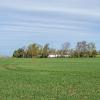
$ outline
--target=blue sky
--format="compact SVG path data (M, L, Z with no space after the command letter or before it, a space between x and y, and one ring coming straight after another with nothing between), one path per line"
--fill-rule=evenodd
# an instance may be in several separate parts
M68 41L74 45L78 42L77 41L85 40L89 42L95 42L98 50L99 48L100 50L100 0L0 0L0 54L5 55L11 55L14 50L18 48L22 47L34 42L42 44L46 43L50 43L52 47L60 47L60 45L64 42Z

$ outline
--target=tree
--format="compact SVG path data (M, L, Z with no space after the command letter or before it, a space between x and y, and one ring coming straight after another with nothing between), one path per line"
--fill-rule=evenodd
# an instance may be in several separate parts
M49 48L49 54L57 54L56 49L52 48Z
M31 58L35 57L39 57L37 56L41 55L41 51L42 47L39 45L35 43L30 45L29 45L26 51L27 57Z
M69 51L70 43L68 42L66 42L62 44L62 56L67 55L69 55Z
M19 48L19 49L14 51L13 56L13 57L20 58L24 58L24 49L23 48Z
M85 41L80 41L82 42L77 42L75 54L75 56L80 57L95 57L96 55L96 50L95 43L90 42L92 43L88 43Z
M40 57L47 58L49 54L49 44L45 44L42 50L42 56Z
M97 53L95 43L92 42L88 44L88 52L89 50L88 54L89 52L89 57L95 57Z
M80 41L82 42L77 42L77 44L75 48L76 49L70 49L70 43L68 42L66 42L62 44L62 48L60 49L49 48L49 44L45 44L44 46L34 43L29 45L29 46L25 48L26 47L22 48L18 48L20 49L14 51L13 56L13 57L20 58L29 58L38 57L47 58L49 54L52 54L57 56L58 57L95 57L97 53L95 43L91 42L89 43L85 41Z
M86 55L87 53L87 47L88 45L86 41L81 41L83 42L77 42L76 51L77 55L78 53L77 57L84 57L88 55Z

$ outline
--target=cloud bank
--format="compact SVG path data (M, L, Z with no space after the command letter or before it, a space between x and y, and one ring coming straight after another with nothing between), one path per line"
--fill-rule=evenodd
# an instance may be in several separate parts
M77 0L47 0L38 0L34 1L30 0L0 0L0 53L10 55L13 50L29 43L36 42L40 43L44 43L48 42L53 44L53 46L57 47L57 43L61 43L67 41L74 43L77 41L83 40L92 41L96 42L98 50L99 48L100 50L100 44L99 46L100 41L99 36L100 38L100 5L100 0L87 0L89 1L83 0L85 1Z

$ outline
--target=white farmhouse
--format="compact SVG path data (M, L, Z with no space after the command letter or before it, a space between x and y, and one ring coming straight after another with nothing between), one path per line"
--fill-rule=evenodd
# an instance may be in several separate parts
M55 54L50 54L49 53L48 58L57 58L57 55Z

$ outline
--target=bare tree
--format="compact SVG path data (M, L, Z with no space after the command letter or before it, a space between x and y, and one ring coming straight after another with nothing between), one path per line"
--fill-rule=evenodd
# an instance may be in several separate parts
M96 53L96 48L95 43L92 42L88 44L88 48L89 54L88 53L89 57L95 57L97 52Z
M68 55L69 53L70 43L68 42L66 42L62 44L62 55Z
M85 41L81 41L83 42L78 42L77 44L75 53L77 54L74 54L78 56L76 57L95 57L96 53L96 50L95 43L90 42L92 43L88 43Z

